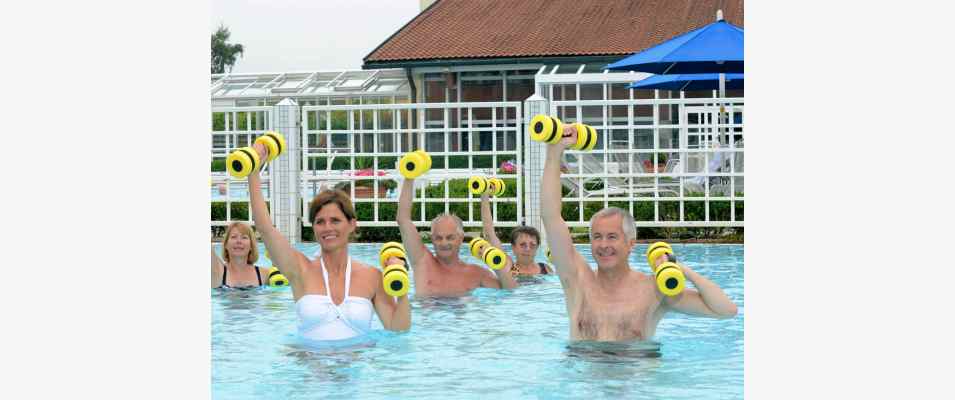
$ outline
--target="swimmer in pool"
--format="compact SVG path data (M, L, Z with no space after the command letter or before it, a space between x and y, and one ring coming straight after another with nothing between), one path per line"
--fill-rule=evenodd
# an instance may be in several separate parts
M686 289L676 296L667 296L660 292L653 276L632 269L628 262L629 255L636 243L636 229L632 215L617 207L605 208L594 214L590 221L591 252L597 263L597 270L592 270L583 256L576 251L567 226L561 215L560 163L564 150L577 141L575 125L565 124L562 141L555 144L547 144L541 191L541 215L553 261L564 291L566 308L570 321L570 336L572 340L616 341L647 340L654 336L657 325L666 313L673 311L692 315L716 318L731 318L737 314L737 308L720 287L683 264L677 263L684 275L698 290ZM668 260L666 256L657 258L658 265Z
M520 226L513 229L511 235L511 240L513 256L508 256L510 263L508 267L514 277L553 274L553 269L545 263L536 262L535 258L540 242L540 234L534 227L526 226ZM489 199L491 191L486 191L481 197L481 213L483 232L483 236L493 247L502 248L502 243L495 232Z
M226 230L222 242L221 258L216 254L214 245L212 249L212 271L211 288L245 288L265 286L268 282L269 273L268 268L258 267L254 265L258 258L258 252L254 233L248 224L241 222L232 222Z
M273 225L262 193L259 174L256 170L249 177L251 209L255 224L275 265L289 281L299 320L299 332L302 337L312 340L342 340L362 335L369 332L373 315L377 315L385 329L393 331L406 331L411 326L410 305L407 295L396 298L387 295L383 287L381 270L349 257L349 237L357 228L357 220L351 200L342 190L325 190L316 195L309 204L308 215L315 237L322 251L312 261L291 245ZM265 160L265 149L256 143L256 149ZM392 256L385 264L405 262Z
M518 284L509 271L509 265L495 271L473 264L466 263L459 258L459 251L464 239L463 223L457 215L444 213L431 220L431 237L435 253L428 250L411 218L413 187L414 179L405 179L402 184L397 213L397 220L400 230L403 244L411 264L416 296L429 297L462 296L479 287L513 289Z

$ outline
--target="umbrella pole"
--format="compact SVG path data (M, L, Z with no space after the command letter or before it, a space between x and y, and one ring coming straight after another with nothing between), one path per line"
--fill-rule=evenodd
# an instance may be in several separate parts
M726 114L725 113L724 101L725 97L725 73L719 73L719 87L720 107L719 120L720 124L719 131L719 139L721 144L729 144L727 143L722 143L723 142L725 118Z

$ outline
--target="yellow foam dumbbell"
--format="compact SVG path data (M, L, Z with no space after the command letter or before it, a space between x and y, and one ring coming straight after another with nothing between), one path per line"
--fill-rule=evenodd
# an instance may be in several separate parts
M235 150L227 156L226 165L229 173L234 177L239 178L243 178L251 174L259 169L261 165L261 161L258 152L252 147L243 147Z
M492 269L497 270L503 268L506 263L506 255L501 249L491 246L489 242L480 237L476 237L470 241L469 246L472 256L481 260Z
M575 123L574 125L577 129L577 142L571 148L576 150L591 151L596 145L597 139L598 139L596 131L592 126L579 123Z
M226 164L229 174L237 178L243 178L259 170L264 164L272 161L285 151L287 147L284 138L280 133L272 131L267 131L255 140L253 144L259 144L265 148L266 158L263 162L258 152L254 147L250 146L240 148L230 153L226 160Z
M474 258L479 258L480 252L482 247L489 243L481 237L474 237L469 243L469 248L471 253Z
M392 257L405 258L406 254L402 244L398 242L388 242L383 244L381 250L380 248L379 257L380 265L384 266L388 258Z
M267 163L272 161L285 152L287 146L283 135L277 132L271 131L267 131L256 139L254 143L260 144L266 148L268 155L266 162Z
M487 191L489 184L488 179L483 176L471 176L468 181L468 187L470 192L474 195L481 195Z
M410 287L407 266L400 264L394 264L386 265L387 260L392 257L396 257L406 261L406 253L402 245L397 242L388 242L383 245L379 254L380 263L383 268L382 274L383 286L386 293L391 296L398 297L406 295Z
M422 150L415 150L404 155L399 161L398 167L400 172L405 178L414 179L430 170L432 161L430 155L426 152Z
M558 118L549 116L544 114L539 114L534 116L528 125L530 135L533 140L548 143L558 143L562 137L563 131L563 124Z
M289 284L288 279L279 271L277 267L271 267L268 272L268 282L270 286L288 286Z
M495 196L499 196L503 195L506 189L506 185L502 179L494 177L495 178L487 178L483 176L472 176L468 182L469 191L474 195L483 195L486 191Z
M288 286L289 282L287 278L282 274L276 266L272 266L268 271L268 284L271 286ZM265 258L271 259L269 253L268 248L264 252Z
M562 139L564 123L557 118L543 114L539 114L533 117L528 127L532 140L548 143L557 143ZM575 150L591 151L595 146L598 138L595 128L578 122L573 124L577 130L577 142L570 147Z
M677 295L683 291L685 287L685 277L680 267L674 262L669 260L675 260L671 246L664 242L655 242L648 247L647 254L647 261L655 275L655 280L660 291L667 296L673 296ZM664 255L668 256L668 261L662 263L658 266L656 266L657 259Z
M489 267L494 270L498 270L502 268L506 265L506 255L502 250L495 247L489 245L485 245L482 253L482 258Z

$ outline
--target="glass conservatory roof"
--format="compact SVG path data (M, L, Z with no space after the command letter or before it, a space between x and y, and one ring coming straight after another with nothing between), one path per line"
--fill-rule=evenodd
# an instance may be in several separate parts
M402 95L407 96L410 92L404 69L385 69L381 70L359 70L271 73L212 74L210 93L213 99L257 98L266 97L377 95Z

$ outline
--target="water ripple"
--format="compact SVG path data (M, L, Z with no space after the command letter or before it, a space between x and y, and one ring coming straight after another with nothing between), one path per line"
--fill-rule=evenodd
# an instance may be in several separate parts
M512 291L477 289L468 297L417 299L412 300L413 328L406 333L383 332L379 320L372 321L375 331L367 341L353 346L321 348L297 341L295 308L288 288L241 291L212 291L212 377L214 398L264 398L307 399L323 397L364 399L389 397L408 398L477 398L491 396L509 398L569 398L616 397L629 398L710 399L742 398L743 380L743 245L674 245L674 249L687 265L720 285L739 306L739 316L728 320L707 319L669 313L660 324L650 349L646 344L571 342L562 289L556 276L538 277ZM374 265L378 246L355 244L355 257ZM643 273L649 272L643 256L646 246L639 245L631 256L631 264ZM578 250L592 262L589 246L578 246ZM300 246L306 254L313 254L315 246ZM462 253L463 259L476 262L470 255Z

